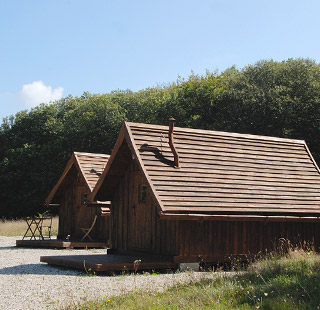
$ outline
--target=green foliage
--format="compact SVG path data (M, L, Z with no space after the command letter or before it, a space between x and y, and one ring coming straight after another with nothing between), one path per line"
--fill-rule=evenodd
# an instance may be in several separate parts
M170 117L177 118L177 126L267 135L302 139L306 140L315 158L320 159L320 65L308 59L291 59L282 62L262 61L238 71L234 66L220 74L207 72L204 76L191 74L187 80L180 79L175 83L166 86L150 88L137 92L117 90L103 95L85 93L80 97L69 96L49 105L41 105L29 111L22 111L13 116L5 118L0 126L0 217L16 217L32 215L42 211L43 201L57 181L73 151L110 153L124 120L167 125Z
M160 106L159 115L159 121L164 124L168 124L168 118L172 117L176 118L179 126L184 127L211 129L217 129L221 127L220 120L216 117L222 100L222 95L226 89L226 85L223 78L219 74L207 72L205 76L200 76L192 74L187 81L182 80L178 80L176 84L171 85L166 91L168 95Z
M100 301L93 301L76 309L212 309L231 310L242 309L251 310L255 309L270 310L309 310L320 309L320 256L312 253L293 252L287 257L279 257L266 259L250 266L248 271L243 271L237 274L226 274L222 276L217 273L213 279L206 279L199 282L192 282L188 285L177 284L163 293L145 292L138 291L134 293L118 297L113 297Z

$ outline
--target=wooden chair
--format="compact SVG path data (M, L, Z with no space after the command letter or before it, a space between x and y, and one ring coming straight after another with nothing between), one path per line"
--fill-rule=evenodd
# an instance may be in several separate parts
M51 235L52 221L52 216L46 215L48 216L43 217L40 225L40 235L42 239L48 238L46 239L51 239Z
M93 228L95 224L97 219L97 215L95 215L93 222L92 221L91 227L87 228L81 228L81 229L84 233L85 234L82 238L81 241L83 241L87 236L92 242L93 240L90 235L89 235Z

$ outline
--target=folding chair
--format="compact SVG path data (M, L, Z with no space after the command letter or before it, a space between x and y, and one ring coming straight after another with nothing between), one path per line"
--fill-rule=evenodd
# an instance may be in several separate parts
M93 228L95 224L97 219L97 215L96 214L90 228L81 228L81 229L84 233L85 234L82 238L81 241L83 241L87 236L92 242L93 240L90 235L89 235Z
M40 226L40 234L42 239L48 238L46 239L51 239L51 235L52 221L52 216L45 216L47 217L43 217Z

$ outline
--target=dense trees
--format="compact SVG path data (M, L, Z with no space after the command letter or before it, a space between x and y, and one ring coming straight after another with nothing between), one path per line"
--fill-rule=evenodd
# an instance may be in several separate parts
M101 95L85 93L80 97L69 96L49 105L41 105L28 112L22 111L3 120L0 129L0 216L14 217L30 215L42 210L43 201L59 177L72 151L81 151L110 153L119 131L124 120L152 123L167 124L170 116L176 117L178 126L220 130L305 139L316 159L320 159L320 65L308 59L290 59L284 62L262 61L239 70L233 67L221 73L213 73L207 72L205 76L192 75L186 80L179 80L171 85L146 89L138 92L127 91L117 91Z

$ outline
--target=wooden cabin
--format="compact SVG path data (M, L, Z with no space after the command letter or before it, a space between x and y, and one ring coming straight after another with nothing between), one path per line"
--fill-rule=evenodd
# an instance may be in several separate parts
M85 235L81 228L89 228L92 224L96 214L97 219L90 235L94 240L107 241L109 238L109 226L110 202L98 203L91 205L87 204L88 198L102 173L103 172L110 155L101 154L74 152L59 180L50 193L45 202L47 206L56 204L59 205L59 229L57 238L62 239L79 240Z
M167 126L133 123L124 123L111 156L102 175L90 196L90 201L101 200L112 200L110 221L111 231L111 247L120 253L127 253L138 251L146 253L172 256L175 262L196 262L199 254L206 262L215 262L225 260L230 256L247 256L261 254L274 250L281 240L289 240L292 245L311 244L318 251L320 244L320 180L319 169L307 147L305 141L280 138L184 128L175 128L171 119L170 132Z

